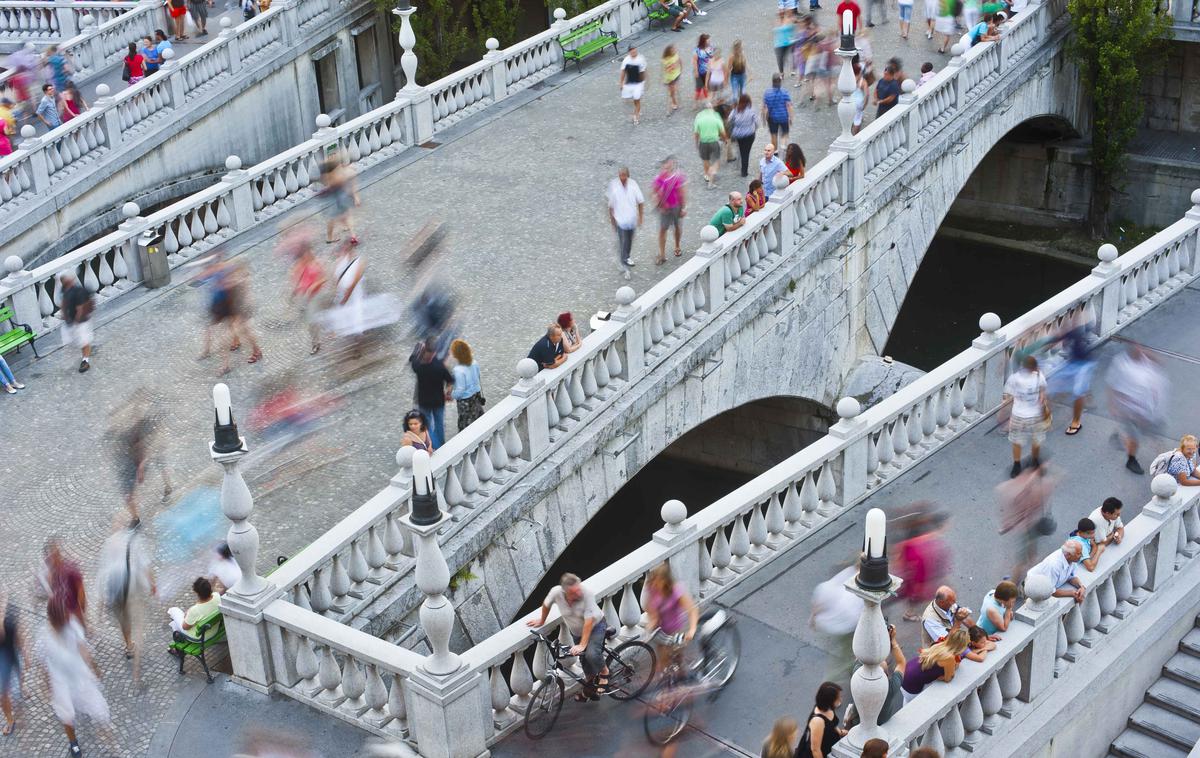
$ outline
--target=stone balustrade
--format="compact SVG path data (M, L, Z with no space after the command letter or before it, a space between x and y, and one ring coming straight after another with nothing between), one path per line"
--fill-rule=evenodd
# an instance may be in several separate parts
M156 6L134 1L120 0L108 1L84 0L1 0L0 5L0 44L32 42L39 43L50 43L68 40L87 30L87 25L102 26L136 9ZM84 23L85 17L90 17L89 23Z

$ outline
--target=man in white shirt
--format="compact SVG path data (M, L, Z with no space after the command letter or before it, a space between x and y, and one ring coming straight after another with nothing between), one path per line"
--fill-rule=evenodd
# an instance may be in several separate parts
M1005 383L1003 392L1005 400L1011 400L1011 413L1008 436L1012 449L1013 461L1010 478L1014 478L1020 474L1022 467L1021 459L1023 446L1030 446L1030 468L1039 468L1040 446L1044 440L1049 419L1049 407L1046 394L1047 383L1043 375L1038 369L1037 359L1027 355L1023 360L1021 369L1010 375Z
M552 606L558 609L565 625L576 643L570 650L570 655L579 656L585 675L589 681L594 681L597 689L602 692L607 683L608 668L603 661L603 646L607 631L606 621L593 592L582 584L578 576L567 572L561 577L559 586L552 588L543 603L539 617L526 622L529 627L540 627L544 625Z
M607 190L607 196L610 218L618 237L618 249L619 265L626 280L632 278L629 269L634 265L631 259L631 254L634 232L643 222L644 197L637 183L630 178L628 168L620 167L617 178L611 181Z
M852 564L830 579L817 585L813 590L810 624L815 630L829 637L833 650L827 664L826 679L837 680L848 673L855 659L852 648L853 634L863 610L863 601L848 590L845 585L857 573L857 566Z
M1073 597L1077 603L1082 603L1086 592L1076 574L1079 562L1082 556L1082 546L1078 541L1071 539L1064 543L1061 548L1048 556L1030 570L1028 576L1039 574L1049 578L1054 589L1053 597Z
M1089 518L1096 526L1094 540L1097 545L1119 544L1123 540L1124 526L1120 515L1123 505L1122 501L1115 497L1109 497L1101 505L1090 514Z
M968 628L974 625L970 616L971 610L958 605L956 592L952 587L942 585L936 590L934 598L921 615L922 629L922 647L928 647L959 627Z

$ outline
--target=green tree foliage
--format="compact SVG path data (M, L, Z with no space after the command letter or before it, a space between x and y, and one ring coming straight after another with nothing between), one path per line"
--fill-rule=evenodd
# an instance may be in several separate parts
M422 0L414 4L418 10L410 17L416 41L414 52L418 59L417 80L422 84L428 84L461 67L463 58L478 51L483 52L483 45L472 33L467 20L469 5L461 0ZM376 7L391 16L391 9L396 6L395 0L375 0ZM392 16L393 20L393 33L398 33L401 26L399 18Z
M566 18L571 18L585 11L603 4L604 0L544 0L547 8L551 10L561 6L566 12Z
M1092 190L1089 205L1088 227L1093 237L1101 238L1107 233L1110 204L1125 169L1126 148L1135 135L1143 115L1142 80L1165 60L1165 47L1170 31L1170 18L1156 12L1157 0L1069 0L1068 5L1073 31L1068 50L1078 69L1082 86L1091 97L1091 140Z
M478 39L486 41L488 37L495 37L498 41L501 49L518 42L517 35L518 24L522 15L519 0L474 0L471 10L473 23Z

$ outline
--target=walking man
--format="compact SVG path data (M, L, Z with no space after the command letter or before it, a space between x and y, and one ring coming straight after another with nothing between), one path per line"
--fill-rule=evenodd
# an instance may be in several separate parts
M140 687L142 643L146 607L150 598L156 594L156 582L146 547L137 527L138 521L132 521L128 526L120 528L109 537L101 547L99 570L105 605L117 621L125 643L125 658L132 661L132 679L135 689Z
M721 143L726 137L724 121L713 107L711 101L705 101L703 109L696 116L694 122L694 137L704 169L704 177L707 185L711 187L715 182L718 168L720 164Z
M619 266L626 280L631 278L630 269L634 264L631 259L631 255L634 232L643 223L644 197L637 183L630 178L628 167L620 167L617 178L611 181L608 187L607 196L610 220L617 233Z
M790 126L793 115L793 108L791 96L782 86L782 75L778 73L772 75L772 87L765 92L763 99L763 115L767 122L772 144L778 149L782 146L787 144ZM764 180L764 188L769 196L771 190Z
M686 176L679 171L674 157L668 157L663 161L660 173L653 181L652 188L660 220L659 239L659 253L656 263L660 265L666 262L666 242L669 229L674 229L674 255L678 258L681 254L681 220L686 214L685 208L686 198L685 188Z
M43 95L34 113L49 131L63 125L58 108L55 88L53 84L46 84L42 87Z
M90 319L94 306L92 295L79 283L73 271L66 271L59 276L62 289L60 311L60 316L63 320L62 333L64 346L74 345L80 349L82 357L78 370L82 374L90 369L91 344L93 335Z
M436 346L432 339L417 345L410 359L410 364L416 377L416 394L417 406L429 422L429 433L434 449L440 448L445 442L444 415L445 403L454 384L454 378L442 361L437 359Z
M633 100L633 113L632 120L635 125L640 121L641 102L645 87L645 74L647 66L645 57L640 55L636 46L631 46L626 57L622 60L619 80L622 98Z

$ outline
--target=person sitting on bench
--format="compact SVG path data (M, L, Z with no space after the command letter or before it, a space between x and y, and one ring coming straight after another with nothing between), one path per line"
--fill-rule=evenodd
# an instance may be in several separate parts
M213 592L211 584L207 578L198 577L192 585L199 601L194 604L185 612L177 607L168 608L168 614L171 618L171 627L173 631L189 637L195 637L193 630L198 622L210 616L219 608L221 596Z

